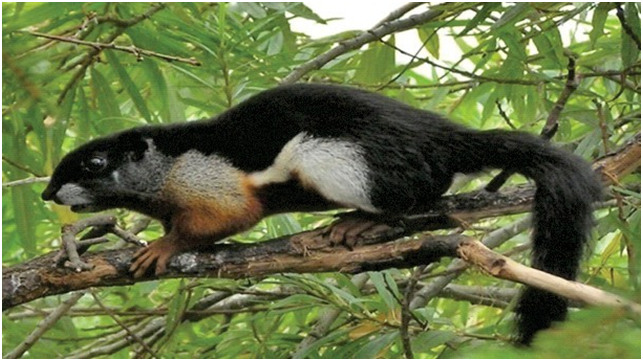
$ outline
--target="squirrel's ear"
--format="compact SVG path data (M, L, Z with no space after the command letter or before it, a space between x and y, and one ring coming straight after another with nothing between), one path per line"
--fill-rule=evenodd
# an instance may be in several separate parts
M131 155L132 160L136 161L142 159L146 150L149 148L150 139L146 139L140 132L134 130L123 133L119 136L118 143L122 148L124 152Z

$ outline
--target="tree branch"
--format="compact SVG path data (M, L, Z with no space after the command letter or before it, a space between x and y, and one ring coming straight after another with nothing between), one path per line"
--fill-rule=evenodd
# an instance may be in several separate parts
M627 21L623 10L621 4L620 4L616 6L617 14L617 16L620 22L624 31L633 41L637 46L640 51L641 49L641 41L635 33L630 25Z
M371 29L362 33L354 38L341 42L329 51L320 55L313 59L299 66L281 81L282 84L294 83L307 73L313 70L319 69L329 62L341 55L358 48L370 42L375 41L387 35L397 32L404 31L425 23L438 19L444 12L443 10L429 10L422 13L403 19L392 21L386 21L377 25Z
M173 278L189 276L198 277L243 278L286 272L298 273L339 271L353 273L422 264L436 260L444 256L455 256L455 249L461 236L428 237L397 243L376 244L357 248L351 251L344 247L325 247L307 251L305 255L293 244L288 236L254 245L235 244L218 246L218 251L205 253L187 252L173 258L169 266L169 271L163 278ZM97 286L126 285L155 278L134 279L128 270L131 260L136 248L87 253L84 260L95 266L92 270L81 272L55 267L52 253L11 268L3 270L3 310L36 298Z
M52 312L40 322L36 328L13 350L3 356L6 359L14 359L20 357L34 345L36 341L62 317L66 315L67 311L87 292L82 291L73 294L71 297L62 303Z
M119 51L131 53L140 59L144 56L156 57L171 62L175 61L177 62L181 62L196 66L201 66L200 62L194 58L184 58L176 56L168 55L132 46L122 46L111 43L103 43L81 40L74 38L54 35L30 31L28 34L39 37L70 43L92 47L98 51L102 51L106 49L111 49Z
M552 138L558 129L560 116L571 94L577 89L578 85L576 78L576 63L574 58L571 55L568 59L567 74L567 80L564 88L553 108L550 112L545 125L541 132L541 137L548 140ZM488 183L485 189L490 192L496 192L509 178L513 173L511 170L504 169ZM498 100L496 100L502 117L503 113ZM511 124L505 114L504 117L511 127Z
M471 239L462 242L457 250L460 258L479 267L494 277L521 283L526 285L545 290L569 299L592 305L599 305L617 307L624 307L630 311L641 314L641 305L610 293L580 283L567 280L536 269L531 268L516 262L507 257L498 254L485 247L481 242Z

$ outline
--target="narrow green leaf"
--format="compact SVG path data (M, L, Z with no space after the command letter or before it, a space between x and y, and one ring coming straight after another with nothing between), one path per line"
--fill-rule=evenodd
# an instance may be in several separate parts
M372 359L380 355L380 353L386 349L399 337L399 331L395 331L386 334L380 335L369 341L354 354L353 353L352 358L361 359Z
M361 54L359 56L360 61L355 73L355 81L359 83L368 84L377 84L381 82L386 81L395 70L395 51L393 48L377 42L370 44L368 49ZM394 36L386 40L394 44Z
M281 214L272 217L265 222L268 228L268 235L272 238L285 235L301 232L302 229L298 222L296 222L291 214Z
M641 8L640 10L641 2L628 2L624 4L625 19L627 23L633 31L640 43L641 40L641 21L640 16Z
M412 349L416 352L426 352L432 348L438 346L443 345L452 340L458 336L453 332L449 331L435 330L430 330L425 332L420 333L416 338L412 340Z
M440 105L444 104L444 101L449 94L451 90L449 87L439 87L432 93L431 97L428 102L424 105L425 109L431 110L434 109L438 109Z
M467 34L471 30L480 24L489 17L489 16L493 11L502 6L501 3L495 2L485 3L481 9L477 11L476 15L469 21L467 23L464 29L457 35L460 37Z
M600 2L594 11L592 19L592 29L589 34L591 48L594 48L597 40L604 35L604 26L608 15L608 11L613 8L613 3Z
M274 55L280 53L282 50L284 42L284 37L283 33L284 32L278 31L269 39L268 43L267 54L270 55Z
M538 109L542 101L541 97L539 97L537 89L534 87L525 87L526 94L525 101L525 108L523 116L524 118L519 120L522 124L526 124L531 123L536 120Z
M267 15L266 11L258 4L257 3L245 2L240 2L235 4L238 8L238 9L244 12L245 12L252 17L258 19L266 17Z
M180 120L175 118L174 115L170 110L171 102L170 100L168 86L164 75L159 68L155 60L147 58L141 62L142 69L151 85L151 100L154 100L155 107L158 107L160 114L160 118L161 122L172 122Z
M325 20L318 15L303 3L291 3L287 10L289 12L298 17L314 21L321 24L327 24L326 20Z
M152 122L152 117L138 88L118 59L115 53L111 50L105 50L104 52L110 64L116 73L120 80L120 83L129 95L138 111L148 122Z
M562 52L562 48L556 44L553 43L551 37L546 34L550 31L546 32L547 33L540 32L531 39L538 50L538 53L546 58L550 63L548 67L551 68L559 68L563 63L561 61ZM557 28L553 30L557 33Z
M490 31L497 31L504 28L512 25L523 19L530 13L534 10L529 3L521 3L516 4L512 6L504 12L500 19L494 23L491 27Z
M181 66L170 62L170 66L182 73L188 77L210 89L218 91L221 90L213 84L205 80L197 75L193 72L189 70L188 70Z
M186 308L187 296L187 292L183 291L185 287L185 279L180 279L180 281L177 290L173 296L168 308L168 312L166 318L166 331L164 337L168 339L182 321L182 314Z
M481 123L484 124L496 111L496 100L501 99L499 95L501 92L502 85L495 88L489 96L484 104L484 105L481 117Z
M104 76L94 67L92 67L90 72L94 94L93 96L103 117L120 117L121 115L120 109L115 95Z
M435 58L440 59L440 45L439 36L435 28L422 27L418 29L418 34L420 38L423 43L426 50Z
M327 345L333 345L337 342L344 342L348 339L347 330L341 328L322 337L311 344L307 347L302 350L298 350L295 357L301 359L313 356L319 356L315 358L319 358L321 350Z
M82 87L79 86L78 93L79 119L75 123L75 129L78 135L75 140L76 148L91 138L91 127L92 113L89 109L89 105L84 91Z
M621 57L623 68L628 68L632 66L640 63L639 59L640 55L640 51L636 43L626 31L623 28L621 31Z
M527 58L527 53L525 47L521 41L521 34L517 30L513 29L508 29L505 31L499 32L498 37L506 44L509 49L508 53L508 57L512 57L517 58L520 62L525 62Z
M393 296L388 289L382 272L368 272L369 277L371 281L377 290L378 293L382 298L386 304L389 310L394 310L397 308L398 304L396 300Z

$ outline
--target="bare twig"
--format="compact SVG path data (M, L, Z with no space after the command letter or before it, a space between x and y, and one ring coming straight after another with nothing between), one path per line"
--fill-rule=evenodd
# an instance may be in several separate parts
M98 215L98 216L82 219L73 224L62 226L62 242L63 248L54 258L55 265L63 265L79 272L83 270L88 270L93 268L93 266L84 262L80 258L80 254L84 253L90 246L102 243L110 241L104 236L108 233L114 234L127 243L133 244L139 247L147 246L147 242L141 240L135 234L144 229L149 223L149 219L145 219L141 222L137 222L133 227L133 231L126 231L117 226L115 217L107 215ZM76 235L90 227L94 227L91 231L84 235L82 239L77 242Z
M412 2L403 5L390 13L384 18L377 23L373 28L376 28L385 24L386 23L399 19L407 13L416 8L424 4L425 3L419 2Z
M504 309L504 308L508 307L510 302L519 295L519 290L515 288L485 287L479 286L466 286L455 284L449 284L440 292L439 297L448 298L456 300L461 300L469 302L473 304L477 304Z
M133 338L127 337L127 333L124 329L105 338L102 338L82 348L67 356L68 358L79 359L85 359L94 358L101 355L110 355L132 344ZM139 325L132 331L136 332L137 336L149 343L151 341L147 338L153 337L160 329L164 329L166 321L166 317L159 317L151 320L150 322Z
M424 306L430 300L437 296L449 283L460 275L468 267L467 263L460 259L454 259L447 267L444 275L435 278L431 283L415 293L415 295L410 304L410 309L416 309ZM495 248L512 238L514 236L526 230L531 223L530 216L525 218L492 232L484 238L484 244L490 248Z
M498 111L500 115L508 126L512 129L516 129L516 126L512 124L512 123L509 117L502 107L502 105L499 99L495 99L497 100L495 102L498 109Z
M616 5L617 16L618 18L624 31L634 42L637 46L640 51L641 49L641 41L635 33L630 25L628 24L623 11L621 4Z
M567 280L520 264L507 257L495 253L478 241L471 239L461 243L458 252L460 258L481 268L486 272L495 277L520 283L548 291L555 294L574 300L593 305L599 305L615 307L622 307L641 315L641 305L610 293L576 282Z
M58 264L66 255L69 261L64 265L79 272L85 270L91 270L93 266L82 261L80 258L78 250L79 246L76 241L76 235L90 227L113 227L116 223L116 217L101 215L99 216L83 219L71 225L66 225L62 227L62 238L63 251L58 254L54 263ZM98 242L93 240L87 244L82 246L87 246ZM91 238L96 238L103 235L92 235ZM106 228L103 234L107 233Z
M89 46L99 51L102 51L106 49L110 49L130 53L136 56L140 60L144 56L156 57L168 61L173 62L173 61L185 63L196 66L201 66L200 62L194 58L186 58L164 54L132 46L123 46L112 43L103 43L81 40L74 38L54 35L30 31L28 34L39 37L86 46Z
M27 178L19 180L3 183L2 186L4 188L31 184L36 183L45 183L49 182L50 178L51 177L36 177L32 178Z
M575 60L571 55L568 59L567 74L567 79L564 88L554 106L550 112L545 125L541 132L541 137L548 140L551 139L558 129L560 115L571 95L577 88L578 84L576 80ZM499 190L502 185L506 182L513 173L511 170L503 170L491 180L484 189L490 192L495 192Z
M44 177L44 175L34 171L25 166L20 164L17 162L10 159L4 155L2 157L3 162L5 162L16 168L25 172L33 175L36 177Z
M424 267L422 267L415 270L410 277L404 293L401 308L400 336L401 336L404 353L407 359L414 359L414 355L412 349L410 336L408 331L410 322L412 318L412 311L410 306L416 286L422 274Z
M148 353L155 358L160 358L156 354L145 341L134 332L126 325L108 308L103 304L98 296L92 290L91 294L98 306L102 309L120 326L122 330L138 344Z
M485 81L506 84L533 85L539 85L543 83L543 80L528 80L516 78L512 79L491 77L480 75L459 69L454 66L448 67L440 64L425 57L418 57L388 42L382 42L386 45L394 49L400 53L409 56L426 63L434 67L444 70L449 73L456 73L481 82Z
M61 91L57 99L57 104L62 104L67 94L84 76L87 70L94 60L101 52L101 48L92 47L85 55L71 65L66 67L64 70L70 70L78 65L79 67ZM104 41L108 44L113 42L126 31L128 27L135 25L144 20L149 19L152 15L161 10L166 6L160 3L151 6L145 13L123 21L117 29L108 36Z
M560 116L572 93L577 89L578 85L576 78L576 63L574 57L570 56L568 59L566 84L564 88L549 114L545 126L541 132L541 135L547 139L551 139L557 130Z
M31 334L13 350L6 354L3 358L12 359L21 357L32 345L64 315L87 291L73 292L68 299L62 303L51 313L41 321Z

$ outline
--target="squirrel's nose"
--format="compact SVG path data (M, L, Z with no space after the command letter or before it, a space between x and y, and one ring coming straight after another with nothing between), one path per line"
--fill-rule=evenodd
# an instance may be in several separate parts
M56 202L56 203L60 203L56 196L57 189L54 188L50 183L45 190L41 193L41 198L46 201L52 200Z

